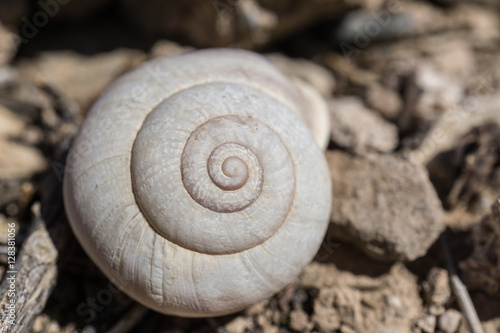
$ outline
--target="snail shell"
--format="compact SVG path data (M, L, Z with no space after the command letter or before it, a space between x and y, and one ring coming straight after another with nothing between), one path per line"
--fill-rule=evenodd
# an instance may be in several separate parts
M117 80L96 102L80 129L68 156L64 185L64 199L68 218L76 236L90 257L117 286L139 302L161 313L195 317L221 315L240 310L277 292L296 277L317 252L328 225L331 200L330 177L324 156L307 127L298 115L309 105L290 80L261 56L245 51L214 49L152 60Z

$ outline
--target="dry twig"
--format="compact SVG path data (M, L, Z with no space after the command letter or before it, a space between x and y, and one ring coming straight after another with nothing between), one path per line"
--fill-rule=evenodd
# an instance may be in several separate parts
M445 256L446 265L449 273L452 289L457 298L459 305L472 333L484 333L482 326L467 289L459 277L454 264L453 258L444 233L440 237L441 246Z

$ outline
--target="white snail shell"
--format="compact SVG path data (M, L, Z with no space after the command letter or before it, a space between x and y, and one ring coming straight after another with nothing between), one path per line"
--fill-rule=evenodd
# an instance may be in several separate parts
M64 199L68 218L76 236L90 257L113 282L134 299L159 312L194 317L220 315L238 311L277 292L296 277L318 250L328 224L331 201L330 177L324 156L309 130L296 114L309 105L287 77L261 56L245 51L214 49L152 60L117 80L96 102L83 124L69 153L64 181Z

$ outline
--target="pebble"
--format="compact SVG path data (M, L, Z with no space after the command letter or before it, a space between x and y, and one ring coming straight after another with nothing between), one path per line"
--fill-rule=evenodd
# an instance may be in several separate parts
M404 159L390 155L371 154L367 156L354 156L338 150L336 151L327 151L326 155L332 179L333 196L330 231L332 236L353 243L364 252L374 258L386 261L412 261L424 255L445 227L443 219L443 208L424 168L410 163Z
M11 32L3 26L0 21L0 67L8 63L12 59L15 54L19 40L16 35Z
M448 309L444 314L439 317L438 324L438 328L444 333L453 333L457 332L462 318L462 316L460 312L456 310L452 309Z
M311 330L313 325L312 324L309 320L308 315L302 310L295 310L290 313L290 328L297 331L307 331Z
M337 146L361 154L363 154L369 151L388 152L393 151L398 144L398 132L396 126L386 121L378 114L365 107L359 98L351 97L345 97L330 100L329 103L331 122L331 139Z
M435 332L436 322L436 317L431 315L427 315L417 321L417 326L420 330L423 333L433 333Z
M399 94L393 90L378 84L375 84L368 87L365 98L368 105L372 108L378 111L384 118L392 120L396 120L400 113L403 105L403 101Z

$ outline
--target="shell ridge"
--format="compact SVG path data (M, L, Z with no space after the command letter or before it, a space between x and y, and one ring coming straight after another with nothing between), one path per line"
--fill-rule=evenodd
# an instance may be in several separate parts
M312 252L324 234L322 226L327 224L326 205L332 202L321 182L330 179L318 173L325 171L317 162L321 155L311 134L297 112L309 107L302 102L301 91L265 58L242 51L200 51L189 55L153 60L118 79L95 104L83 126L72 161L75 172L67 177L69 186L78 185L82 188L65 191L73 197L67 199L73 229L80 232L84 248L106 274L136 300L160 312L185 316L223 315L241 309L275 292L289 282L312 257ZM187 164L196 175L188 181L215 210L211 210L196 200L183 182L182 154L187 146L188 140L199 127L215 118L230 116L236 118L223 121L207 135L199 135ZM231 148L215 155L209 169L205 155L222 143L233 142L249 149L254 155ZM92 151L87 160L80 152L89 145ZM207 190L210 181L221 190ZM256 184L262 187L254 199ZM230 211L239 205L245 205L240 211ZM256 168L253 159L258 161L261 169ZM207 179L195 178L206 173Z
M125 247L128 240L130 236L135 229L140 223L140 218L138 218L140 214L140 210L136 213L125 226L116 239L115 246L115 250L113 253L113 258L111 261L114 265L115 268L118 267L121 262L121 258Z
M138 281L137 283L137 278L139 274L137 274L137 270L139 266L137 265L137 261L138 255L140 252L139 250L142 246L143 239L144 235L147 231L147 228L142 228L141 236L140 237L136 247L136 251L134 251L134 255L132 267L132 285L135 287L139 285Z

